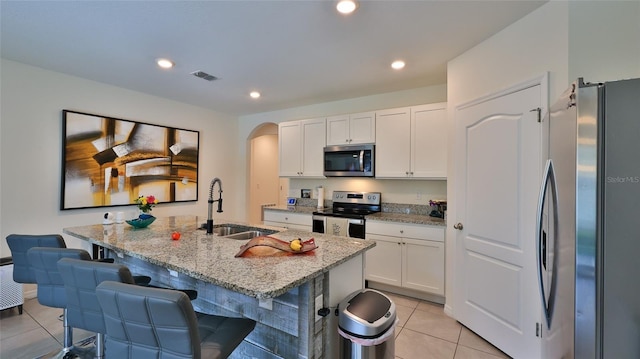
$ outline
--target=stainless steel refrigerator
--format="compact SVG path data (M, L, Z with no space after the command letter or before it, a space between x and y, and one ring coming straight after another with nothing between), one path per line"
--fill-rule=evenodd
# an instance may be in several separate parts
M537 255L540 286L544 316L541 326L543 358L575 358L580 359L603 358L640 358L640 79L615 81L598 84L586 84L579 78L550 109L544 120L548 126L548 154L538 207Z

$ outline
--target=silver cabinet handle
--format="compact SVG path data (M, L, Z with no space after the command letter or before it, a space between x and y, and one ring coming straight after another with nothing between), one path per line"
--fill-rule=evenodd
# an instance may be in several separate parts
M454 224L453 228L458 230L462 230L463 228L463 224L459 222L460 223Z

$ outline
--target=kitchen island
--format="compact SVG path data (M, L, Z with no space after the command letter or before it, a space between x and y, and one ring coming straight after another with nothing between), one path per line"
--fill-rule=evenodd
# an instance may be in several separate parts
M134 274L150 275L155 285L198 290L198 298L192 302L195 310L205 313L230 316L242 316L258 321L256 328L235 351L231 358L331 358L330 347L337 344L331 317L316 317L316 300L323 304L317 307L333 307L349 293L364 288L364 251L375 246L375 242L265 226L256 226L261 229L269 229L278 231L270 236L286 241L315 238L318 249L302 254L275 253L265 256L233 257L247 240L237 240L208 234L199 228L207 218L192 216L158 218L149 228L136 229L126 224L94 225L64 228L65 233L104 248L104 255L128 266ZM181 232L181 240L173 241L170 234L175 231Z

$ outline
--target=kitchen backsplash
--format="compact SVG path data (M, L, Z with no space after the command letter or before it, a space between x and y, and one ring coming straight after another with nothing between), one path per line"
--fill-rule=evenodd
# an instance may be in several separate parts
M435 208L431 206L427 205L406 204L398 203L389 203L381 202L382 212L389 213L396 213L418 215L429 215ZM297 198L297 205L304 207L317 207L317 199L303 198ZM333 201L325 199L324 206L329 208L333 206Z

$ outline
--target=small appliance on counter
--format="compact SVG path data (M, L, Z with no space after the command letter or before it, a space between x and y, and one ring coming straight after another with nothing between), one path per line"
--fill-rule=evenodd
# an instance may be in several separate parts
M447 201L439 200L431 200L430 199L429 204L431 207L435 207L437 209L432 210L429 214L430 217L441 218L445 218L445 212L447 208Z

